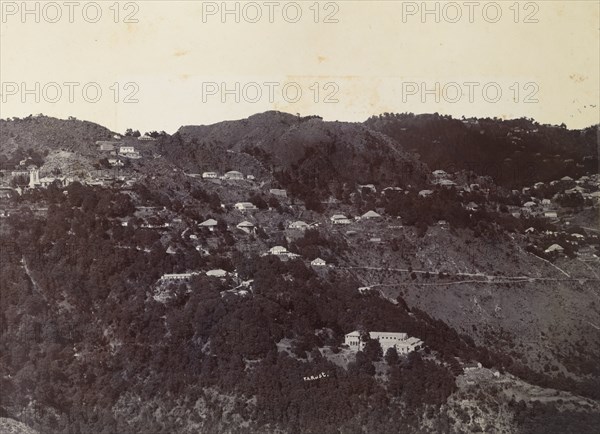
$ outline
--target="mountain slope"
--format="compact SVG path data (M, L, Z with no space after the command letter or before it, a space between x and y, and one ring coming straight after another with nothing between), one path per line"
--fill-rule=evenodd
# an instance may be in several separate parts
M415 115L410 113L375 116L365 122L366 126L389 136L407 149L418 153L423 161L433 169L441 169L451 172L459 170L472 170L479 175L490 176L500 185L520 187L540 181L545 182L565 176L578 177L587 173L596 173L598 166L597 125L581 130L568 130L562 127L538 124L531 119L519 119L503 121L498 119L468 119L460 120L436 114Z
M332 196L341 199L344 189L354 191L355 185L371 183L379 187L412 185L417 186L424 185L429 169L387 136L356 123L326 122L317 117L302 118L279 112L266 112L238 121L229 121L207 126L184 126L162 147L162 154L176 164L182 165L189 170L205 169L210 170L239 170L246 173L272 174L281 186L289 189L292 194L301 198L316 197L323 199ZM232 159L234 155L238 156L236 162Z
M39 153L44 153L48 151L61 150L73 151L85 155L92 155L96 150L95 142L99 140L110 140L113 134L110 130L100 125L91 122L77 120L73 118L66 120L43 116L30 116L26 118L11 120L0 120L0 143L1 154L9 156L19 148L32 150Z

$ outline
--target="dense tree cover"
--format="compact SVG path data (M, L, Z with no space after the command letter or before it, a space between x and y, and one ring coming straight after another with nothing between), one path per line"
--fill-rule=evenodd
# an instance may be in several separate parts
M462 170L471 170L480 175L492 176L498 185L513 187L531 186L534 182L557 180L566 175L578 177L587 173L596 173L598 165L597 125L581 130L568 130L559 126L541 125L530 119L525 118L510 120L491 119L487 118L465 123L458 119L437 114L415 115L411 113L387 114L372 117L364 123L369 127L388 135L407 148L418 152L422 159L432 170L441 169L451 172Z
M373 381L371 372L344 370L316 356L315 349L326 344L314 331L328 327L334 333L327 343L336 346L342 342L344 332L362 325L376 329L405 329L417 334L422 322L383 300L369 300L355 294L355 283L333 276L329 282L321 279L301 261L281 262L278 258L235 256L235 266L244 277L254 279L254 293L251 297L221 296L221 281L199 276L190 281L190 292L175 285L169 290L173 296L163 304L148 297L160 274L187 259L175 259L153 244L150 252L118 247L111 238L116 227L108 217L120 208L118 194L107 202L103 192L87 191L83 195L75 185L63 201L50 206L47 220L32 219L25 224L15 218L12 236L18 247L14 255L3 259L2 318L2 366L13 380L5 380L2 407L12 413L32 395L41 408L37 421L59 433L65 431L67 423L102 432L124 423L114 413L91 417L90 409L99 406L107 409L116 404L124 389L144 397L171 394L199 395L203 387L213 386L225 393L258 397L252 416L258 425L279 423L282 427L304 427L310 432L332 432L336 425L367 416L373 399L387 400L386 386ZM304 353L298 361L277 352L276 343L286 337L302 343L295 352ZM317 385L306 384L302 377L323 371L332 375ZM120 247L133 247L137 237L120 237ZM141 427L142 432L155 428L151 421ZM19 264L22 257L33 283ZM60 416L50 416L50 407Z
M426 411L433 426L443 431L448 422L438 408L455 389L456 359L481 361L485 366L506 369L539 383L554 384L552 378L531 372L508 357L474 345L473 341L416 308L409 312L406 303L393 304L382 298L361 296L356 290L360 283L344 274L333 271L322 278L301 260L282 261L275 257L241 253L226 242L227 231L211 233L219 247L210 258L203 257L184 239L171 240L176 253L166 254L167 241L156 231L121 226L120 218L134 219L130 195L72 184L66 195L49 189L42 193L49 205L46 219L27 212L7 219L11 229L0 241L12 244L12 251L2 255L0 365L3 373L0 406L9 414L43 428L43 432L176 432L182 420L168 416L176 402L185 401L184 407L190 411L198 400L206 400L209 414L203 425L208 431L223 429L222 408L207 396L207 389L233 400L231 412L252 421L254 431L277 427L290 432L354 432L361 426L371 432L416 431ZM424 355L404 359L389 353L384 356L373 342L345 370L322 357L318 349L327 346L338 352L345 333L354 330L403 331L424 340L428 348ZM187 284L156 284L161 274L211 268L235 269L242 280L253 280L251 293L243 297L228 291L233 284L199 274ZM344 249L343 243L326 238L321 232L309 230L294 243L296 249ZM159 398L163 417L153 416L148 407L142 418L130 416L119 406L133 395L148 405ZM376 363L389 365L389 381L376 378ZM23 410L32 400L38 410L32 415ZM327 377L307 382L304 377L325 373ZM155 296L160 289L169 295L162 301ZM563 378L565 389L579 386ZM140 188L139 196L149 195Z
M368 133L366 138L369 142L369 154L359 153L355 149L347 147L334 136L329 141L316 146L305 146L303 157L289 167L276 171L274 175L279 184L286 188L290 196L301 199L308 209L318 212L324 211L323 202L332 196L341 201L347 202L356 185L376 180L378 185L424 185L426 175L422 168L414 161L409 159L398 150L390 153L390 145L382 142L379 138Z
M19 166L22 161L25 168L30 165L34 165L38 167L42 166L44 162L44 158L49 154L48 150L41 151L31 148L24 148L19 146L8 156L4 154L0 154L0 169L5 170L12 170Z

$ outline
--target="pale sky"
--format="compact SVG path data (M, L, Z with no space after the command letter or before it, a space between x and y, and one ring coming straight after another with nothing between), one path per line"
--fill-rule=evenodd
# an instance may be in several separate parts
M429 13L423 16L423 2L382 1L294 2L281 1L226 2L231 13L222 17L223 2L167 1L113 2L28 2L25 16L22 2L2 1L0 44L1 118L41 113L62 118L71 116L96 122L120 133L127 129L176 131L181 125L213 123L274 109L304 115L321 115L327 120L361 121L384 112L407 112L507 118L532 117L541 123L564 124L571 128L582 128L599 122L600 8L598 1L557 1L509 2L427 2Z

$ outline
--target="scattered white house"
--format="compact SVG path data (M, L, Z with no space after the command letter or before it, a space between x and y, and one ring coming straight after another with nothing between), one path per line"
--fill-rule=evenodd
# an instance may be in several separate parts
M341 225L350 224L351 220L344 215L340 214L335 214L337 215L334 215L330 218L331 222L335 225Z
M199 226L208 228L211 233L215 229L218 223L215 219L209 219L199 224Z
M394 347L399 354L404 355L423 348L424 344L420 339L413 337L408 337L407 333L384 332L370 332L369 335L370 339L378 341L382 349L384 356L388 349ZM361 335L358 331L354 331L345 335L345 344L349 346L352 349L357 351L363 349L366 343L361 339Z
M477 211L479 207L475 202L469 202L465 207L467 210L472 211Z
M567 182L573 181L573 179L571 177L567 176L564 177L559 180Z
M320 258L317 258L312 261L311 260L311 265L317 267L323 267L327 265L325 260L324 262L324 260Z
M95 143L99 146L98 150L102 152L110 152L115 151L116 145L120 144L118 143L120 142L106 141L98 141Z
M453 181L446 179L442 179L437 182L436 183L441 186L446 187L452 187L456 186L456 183Z
M547 211L545 212L544 213L544 217L547 218L558 218L558 215L556 211Z
M141 141L152 141L156 140L155 138L151 136L147 133L142 136L138 137L138 140Z
M399 187L387 187L382 190L384 194L388 192L397 191L395 192L403 191L403 189Z
M187 273L182 273L164 274L160 279L161 281L178 280L185 280L189 279L193 276L199 274L198 272L189 272Z
M438 170L440 169L433 171L432 174L437 178L446 178L448 175L448 173L443 170Z
M119 155L123 157L133 159L137 159L141 158L140 154L135 149L133 146L121 146L119 149Z
M215 277L222 278L226 277L228 273L225 270L221 269L216 269L208 271L205 274L210 277Z
M236 227L241 230L249 234L253 232L255 228L254 224L248 221L243 221L236 226Z
M205 172L202 174L202 178L205 179L214 179L218 178L218 173L216 172Z
M527 208L531 208L536 206L536 203L532 201L528 201L523 204L523 207Z
M552 252L562 253L564 250L564 248L558 244L553 244L545 250L545 253L554 253Z
M309 228L309 226L306 222L302 221L296 221L292 223L288 226L291 229L301 230L305 230Z
M479 362L475 363L474 361L473 363L469 363L465 364L464 369L463 367L463 372L469 372L474 371L480 369L482 369L483 365Z
M275 246L269 249L269 254L274 255L286 255L289 253L285 247L281 246Z
M270 194L280 197L285 198L287 197L287 193L286 190L282 189L270 189L269 192Z
M273 255L281 257L286 257L291 259L300 257L300 255L290 252L284 247L282 246L275 246L270 249L269 248L269 252L263 255Z
M361 218L362 219L368 220L369 219L378 219L382 217L381 215L376 212L372 210L369 210L369 211L362 215Z
M241 172L237 171L229 171L224 174L224 178L228 180L244 180L244 176Z
M432 195L433 193L433 191L431 190L422 190L417 194L421 197L428 197Z
M239 202L234 205L234 207L238 210L243 212L246 211L255 211L258 209L253 203L249 202Z
M254 179L255 181L255 176L253 175L247 175L246 179L249 180L253 181Z

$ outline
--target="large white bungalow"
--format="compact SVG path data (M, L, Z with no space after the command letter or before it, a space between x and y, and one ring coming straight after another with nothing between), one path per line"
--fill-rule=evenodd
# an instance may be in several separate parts
M369 332L370 339L377 340L381 346L384 356L388 349L394 347L399 355L406 354L423 348L424 344L420 339L413 337L408 337L407 333L385 332ZM345 335L345 344L355 351L363 350L365 343L361 338L361 333L358 331L354 331Z
M334 215L330 218L331 222L335 225L350 224L351 220L344 215L340 214L335 214L337 215Z

